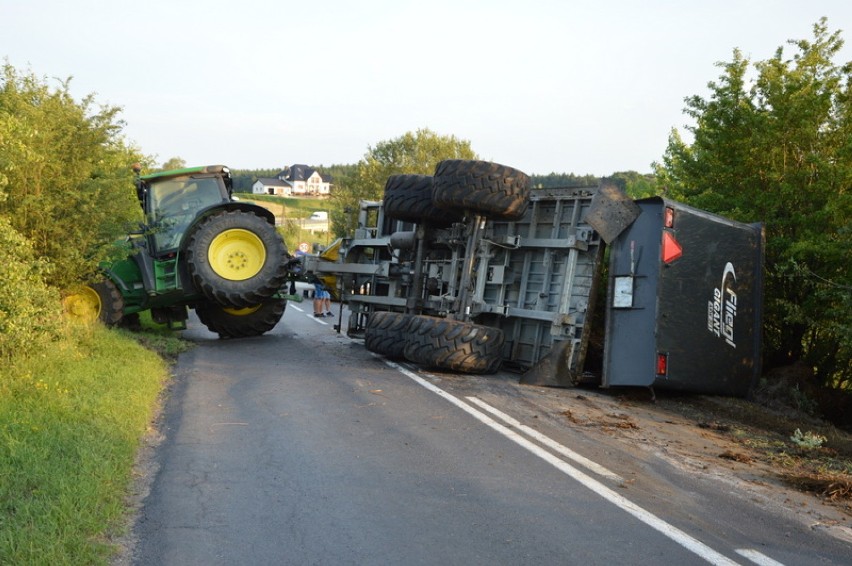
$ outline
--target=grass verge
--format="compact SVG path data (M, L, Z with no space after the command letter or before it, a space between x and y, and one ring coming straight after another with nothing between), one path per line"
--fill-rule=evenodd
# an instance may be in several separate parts
M0 564L105 564L114 549L106 542L122 528L126 497L137 447L156 410L158 397L169 375L167 362L149 348L152 344L167 354L180 348L178 339L159 333L144 332L139 335L151 343L144 347L130 332L109 330L96 325L73 327L67 339L48 351L18 356L0 369Z

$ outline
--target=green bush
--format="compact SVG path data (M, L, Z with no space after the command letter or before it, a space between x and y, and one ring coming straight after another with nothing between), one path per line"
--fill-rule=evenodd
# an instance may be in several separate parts
M38 350L61 335L63 324L59 294L44 283L44 276L49 273L47 262L36 258L29 241L14 229L5 218L0 217L0 359L8 359L14 351L22 354Z
M141 219L141 212L136 202L131 165L137 161L145 161L138 151L126 145L121 135L122 122L118 118L119 108L98 106L91 95L77 102L70 94L67 81L53 89L33 74L20 73L7 63L0 74L0 215L5 216L16 230L30 241L37 256L47 258L55 269L44 274L48 283L60 289L66 289L92 276L101 260L109 259L114 250L110 243L126 233L129 225Z

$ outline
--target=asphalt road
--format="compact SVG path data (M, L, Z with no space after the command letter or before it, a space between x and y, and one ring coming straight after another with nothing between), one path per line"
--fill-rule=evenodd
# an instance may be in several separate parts
M135 525L132 562L139 565L412 564L777 564L851 564L852 545L806 528L801 523L755 505L722 482L709 482L648 461L638 462L610 446L597 443L545 416L536 399L570 393L519 386L514 374L475 377L433 373L386 362L333 328L338 319L313 319L310 303L289 304L283 320L272 333L249 340L219 340L192 318L186 335L198 345L180 358L163 422L165 439L155 455L160 468Z

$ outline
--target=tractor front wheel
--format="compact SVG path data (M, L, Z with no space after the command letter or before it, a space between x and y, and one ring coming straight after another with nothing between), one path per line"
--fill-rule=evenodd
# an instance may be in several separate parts
M276 293L287 277L286 266L288 255L283 240L272 225L259 216L244 211L229 211L205 219L191 236L187 248L187 266L196 288L209 299L221 305L244 308L259 304Z
M111 281L107 279L96 283L84 286L66 297L63 301L63 305L66 312L72 319L88 322L99 320L109 327L119 323L123 317L124 300L117 286Z

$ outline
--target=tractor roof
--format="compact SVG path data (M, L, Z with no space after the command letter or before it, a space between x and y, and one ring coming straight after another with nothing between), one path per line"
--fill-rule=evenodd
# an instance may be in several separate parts
M229 173L228 167L221 165L210 165L208 166L204 166L185 168L165 171L161 171L145 175L139 178L145 181L159 180L200 173Z

